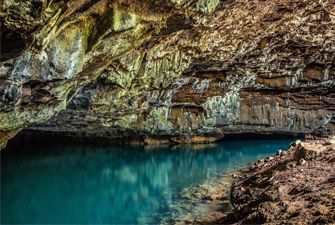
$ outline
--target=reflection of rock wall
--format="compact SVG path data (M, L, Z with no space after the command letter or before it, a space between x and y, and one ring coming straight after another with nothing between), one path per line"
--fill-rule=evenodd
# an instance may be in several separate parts
M220 172L232 170L272 154L278 148L285 148L291 140L279 141L262 141L242 142L237 146L235 141L222 144L175 146L126 146L110 145L102 147L84 142L80 145L63 144L59 141L61 136L56 137L46 134L42 135L31 132L29 140L22 134L9 146L8 150L1 153L2 158L1 165L2 178L6 185L2 184L2 203L7 203L3 210L2 221L6 222L15 220L23 223L31 218L31 212L38 212L43 213L55 208L55 204L62 206L62 215L61 219L54 221L59 224L69 222L68 217L74 223L78 223L83 220L90 223L96 223L98 215L100 223L107 223L111 221L121 224L158 224L162 217L162 212L174 217L186 211L190 212L188 208L180 212L173 210L178 203L185 205L185 200L178 194L191 184L197 185L205 181L215 181ZM18 207L23 210L19 215L9 212ZM82 214L75 213L79 209L91 209ZM22 189L23 183L29 192L28 196ZM50 193L48 203L45 207L45 198ZM67 199L65 203L59 200L64 198L64 192ZM21 160L16 159L19 154ZM41 139L45 145L41 145ZM75 216L71 217L74 212Z
M72 0L66 3L50 1L26 1L17 3L11 0L6 0L0 7L1 24L6 34L1 36L2 47L0 69L0 131L11 131L38 124L40 129L96 134L107 136L130 135L165 135L170 136L191 135L220 136L225 133L264 132L310 133L315 131L334 132L335 24L335 5L333 0L318 1L308 0L292 2L271 0L267 2L257 0L221 2L213 0L175 1L141 1L133 0L109 2L105 0L93 1Z

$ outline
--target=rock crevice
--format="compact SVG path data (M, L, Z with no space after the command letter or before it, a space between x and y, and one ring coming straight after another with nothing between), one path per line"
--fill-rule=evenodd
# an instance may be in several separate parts
M190 1L84 0L58 1L54 0L20 1L6 0L0 3L1 33L0 93L0 132L7 133L27 127L52 131L102 136L113 138L113 134L126 132L142 136L163 135L179 141L181 136L207 137L211 140L226 134L256 133L319 134L334 134L335 114L335 4L334 0L314 1L310 0L298 1L243 1L194 0Z

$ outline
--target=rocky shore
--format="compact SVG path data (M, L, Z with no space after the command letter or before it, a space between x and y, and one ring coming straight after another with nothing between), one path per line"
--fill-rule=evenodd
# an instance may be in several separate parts
M292 144L287 151L279 150L276 156L257 161L253 166L237 175L229 175L235 178L226 180L225 185L220 180L217 185L212 186L207 189L207 193L200 197L201 201L207 198L210 211L205 215L196 216L177 221L176 224L331 224L335 223L335 136L327 138L308 138L304 141L299 140ZM225 207L228 199L232 205L232 209Z
M180 215L172 219L175 225L191 224L194 223L198 224L209 223L213 221L216 221L225 217L227 212L231 211L232 207L231 203L229 200L229 196L231 184L234 174L232 173L224 173L219 176L217 182L211 183L207 182L199 185L192 186L183 190L181 194L181 198L179 202L173 207L171 206L172 212L176 212ZM171 224L171 221L162 221L162 224Z

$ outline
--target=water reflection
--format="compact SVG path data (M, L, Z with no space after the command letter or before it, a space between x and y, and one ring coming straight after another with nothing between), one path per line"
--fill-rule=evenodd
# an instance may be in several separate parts
M39 152L26 146L24 151L9 151L5 150L1 152L1 222L21 224L51 223L58 224L71 223L140 224L157 223L162 216L169 216L169 206L177 200L181 190L190 185L216 178L217 173L235 169L272 154L279 148L286 148L291 140L249 141L227 142L214 145L163 147L148 148L124 146L105 147L79 146L40 146Z

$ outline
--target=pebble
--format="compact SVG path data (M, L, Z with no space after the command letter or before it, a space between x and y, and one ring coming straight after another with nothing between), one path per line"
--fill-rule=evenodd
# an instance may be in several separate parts
M304 160L303 158L299 160L299 165L305 165L307 163L306 160Z
M191 224L192 222L192 220L190 220L186 219L185 221L184 219L185 224Z
M301 143L301 140L297 140L295 143L296 147L297 146Z

